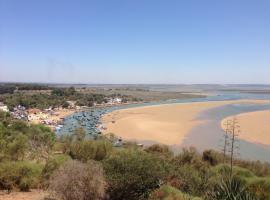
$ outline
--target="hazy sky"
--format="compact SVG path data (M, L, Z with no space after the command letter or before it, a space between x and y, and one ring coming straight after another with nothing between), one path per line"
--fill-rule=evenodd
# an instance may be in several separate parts
M0 0L0 81L54 82L63 83L270 83L270 0L264 0L144 0L30 0Z

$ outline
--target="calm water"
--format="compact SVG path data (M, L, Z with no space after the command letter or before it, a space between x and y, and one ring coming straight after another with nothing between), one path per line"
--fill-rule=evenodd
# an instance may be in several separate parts
M218 101L228 100L249 99L270 99L270 95L262 94L247 94L235 92L216 92L205 98L183 99L178 99L165 101L118 106L107 108L94 108L86 111L75 113L69 117L65 118L63 128L56 133L59 135L73 133L76 128L83 127L91 138L96 136L99 131L96 127L97 125L101 124L100 119L105 113L111 112L117 110L135 107L166 104L195 102ZM234 104L211 109L202 113L198 118L209 120L209 123L195 127L187 137L181 147L186 146L195 146L200 150L209 148L220 149L222 143L221 141L223 133L220 127L220 121L226 117L246 112L261 110L270 109L270 105L239 104ZM267 147L243 141L239 141L239 157L247 159L257 159L270 162L270 147Z
M240 113L256 111L270 109L270 105L233 104L210 109L201 113L198 119L206 119L209 121L205 124L203 124L193 128L184 141L182 146L195 146L197 149L202 150L213 148L211 149L221 150L224 142L223 137L224 132L220 126L221 120L229 116L234 115L240 114ZM239 139L235 144L239 147L237 150L238 157L246 159L267 161L270 162L270 146L266 146L252 143L244 141Z

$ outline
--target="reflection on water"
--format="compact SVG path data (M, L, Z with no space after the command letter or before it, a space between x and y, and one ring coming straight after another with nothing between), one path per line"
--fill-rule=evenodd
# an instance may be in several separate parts
M223 141L222 140L224 133L220 126L221 120L229 116L236 115L241 113L248 112L264 110L270 109L270 105L241 104L233 104L210 109L201 113L198 119L203 120L207 120L207 122L192 129L190 133L184 141L182 146L196 146L199 150L203 150L211 148L218 150L222 148ZM240 139L238 143L239 147L239 156L242 158L256 160L270 161L270 147L262 145L252 143L241 140Z

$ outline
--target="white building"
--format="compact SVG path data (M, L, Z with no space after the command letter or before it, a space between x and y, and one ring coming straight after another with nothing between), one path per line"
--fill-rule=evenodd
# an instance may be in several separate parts
M122 101L122 99L117 97L118 98L114 98L113 102L114 100L114 103L121 103Z
M107 104L111 105L116 104L121 104L122 100L122 99L117 97L115 98L110 98L107 103Z

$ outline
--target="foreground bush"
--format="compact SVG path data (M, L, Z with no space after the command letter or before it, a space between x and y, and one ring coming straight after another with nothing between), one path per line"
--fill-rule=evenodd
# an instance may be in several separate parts
M207 161L203 161L202 157L197 150L193 148L188 148L190 149L183 149L183 150L179 155L175 156L172 163L175 167L174 174L172 174L173 176L174 182L178 182L178 184L171 185L182 191L186 193L190 194L194 196L200 196L204 195L206 190L210 187L211 187L212 181L211 179L214 174L210 169L211 165Z
M51 176L54 172L56 170L60 168L63 164L71 159L68 155L54 155L47 160L45 165L42 171L42 173L43 185L46 186L49 184L47 183Z
M43 166L39 164L27 162L22 162L16 161L18 162L4 162L0 163L0 189L5 190L9 190L18 189L22 191L29 191L31 187L32 188L37 188L39 185L41 181L41 173Z
M98 200L103 198L105 193L105 181L103 175L103 170L101 166L97 162L91 161L87 163L82 163L78 161L68 161L54 173L51 180L50 179L49 189L51 196L57 199L62 200Z
M136 200L143 199L147 199L151 191L158 188L163 178L166 174L166 167L163 162L157 159L153 156L145 152L138 150L128 150L130 151L123 150L112 156L104 161L104 171L105 169L108 185L108 189L109 199L116 200L123 199Z
M165 185L151 193L149 200L202 200L202 199L197 197L193 197L189 195L183 193L179 190L170 186Z

